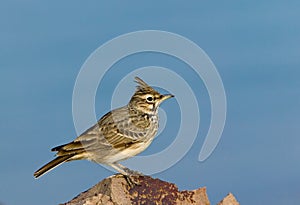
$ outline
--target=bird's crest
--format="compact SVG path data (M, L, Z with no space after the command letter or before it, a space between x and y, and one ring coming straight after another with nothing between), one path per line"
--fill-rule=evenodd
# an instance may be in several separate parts
M151 91L158 92L156 91L150 86L146 83L140 78L139 77L135 77L135 81L138 85L136 86L137 88L136 92L147 92Z

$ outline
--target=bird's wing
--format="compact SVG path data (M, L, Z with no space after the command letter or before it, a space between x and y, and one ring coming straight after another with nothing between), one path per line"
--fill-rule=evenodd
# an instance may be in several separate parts
M87 130L73 141L69 143L58 146L51 149L51 151L57 151L57 156L73 155L80 154L86 151L87 149L88 148L95 145L96 144L98 139L97 135L98 123Z
M128 110L125 106L116 110L110 112L105 115L93 126L87 130L74 140L73 142L53 148L52 151L58 151L57 155L62 156L68 154L74 154L79 153L85 151L89 151L97 149L120 148L124 148L128 147L132 145L143 141L147 133L147 129L150 125L149 121L145 121L136 117L129 117Z
M108 113L101 118L98 123L89 129L76 139L74 142L80 142L85 145L86 149L95 149L97 146L97 149L107 147L119 148L124 147L128 147L133 144L138 143L143 141L147 133L147 129L150 125L150 123L135 116L129 115L127 107L123 107Z

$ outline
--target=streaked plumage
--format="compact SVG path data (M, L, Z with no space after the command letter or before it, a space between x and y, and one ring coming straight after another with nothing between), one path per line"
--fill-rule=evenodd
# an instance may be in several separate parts
M165 100L174 96L170 95L162 95L144 82L144 81L137 77L135 79L138 84L137 89L130 101L126 106L113 110L105 115L93 126L87 130L72 142L54 148L50 151L56 151L57 157L53 160L35 172L34 175L37 178L62 163L74 160L87 159L95 162L112 166L114 168L121 173L128 176L134 173L119 163L118 162L129 158L138 154L146 149L150 144L156 135L158 128L158 106Z

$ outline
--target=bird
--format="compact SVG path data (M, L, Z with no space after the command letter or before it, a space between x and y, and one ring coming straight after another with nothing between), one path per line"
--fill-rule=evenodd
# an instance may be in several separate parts
M51 151L56 152L56 158L43 166L34 173L34 177L37 178L61 164L67 162L84 159L109 166L113 168L122 175L123 175L131 187L139 183L132 178L133 175L142 175L140 172L134 171L122 165L119 162L132 157L142 152L150 145L157 134L159 123L158 109L162 102L175 96L171 94L161 94L138 77L135 77L135 82L137 83L136 90L132 96L128 104L122 107L112 110L99 119L95 124L80 135L72 142L52 148Z

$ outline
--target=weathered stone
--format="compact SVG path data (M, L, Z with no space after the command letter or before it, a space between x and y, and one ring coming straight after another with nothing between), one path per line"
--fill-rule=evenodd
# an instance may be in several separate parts
M218 203L218 205L239 205L238 201L237 201L233 195L234 194L229 193L223 200Z
M127 182L122 175L114 175L103 180L88 190L84 192L65 204L66 205L138 205L142 204L165 205L210 205L205 187L189 191L179 191L177 185L157 179L154 179L149 176L140 176L135 178L140 184L132 188L128 186ZM237 205L238 203L232 194L230 194L217 205Z

